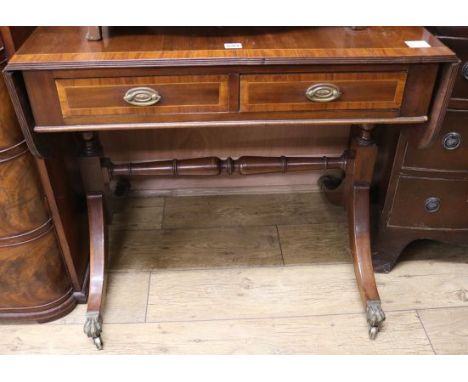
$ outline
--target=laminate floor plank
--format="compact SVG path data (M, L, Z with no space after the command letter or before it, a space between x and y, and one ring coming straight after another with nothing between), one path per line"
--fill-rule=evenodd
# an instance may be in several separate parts
M437 354L448 354L452 355L459 354L468 354L468 307L464 308L451 308L424 310L418 311L420 317L434 349ZM464 298L468 299L467 294Z
M165 202L163 197L129 197L118 202L118 207L113 215L110 227L111 230L138 230L157 229L161 228L163 219L164 205Z
M310 264L323 263L350 263L352 260L349 248L349 243L347 233L347 223L340 221L336 222L326 222L319 224L296 225L278 226L280 240L283 257L286 265Z
M0 327L0 354L7 354L137 354L434 354L415 311L391 313L387 315L392 325L380 332L377 341L370 341L367 335L366 324L360 315L342 315L251 320L233 320L140 324L105 324L103 335L104 350L99 352L95 348L90 339L86 338L82 331L82 327L77 325L35 325Z
M401 262L388 274L377 274L377 281L383 302L394 310L411 308L418 309L443 307L468 306L468 300L465 296L465 292L468 288L468 264L446 263L441 263L437 261L427 260L429 261L409 261Z
M154 272L152 277L148 302L147 321L175 321L277 317L356 313L363 312L351 264L322 265L229 269L184 271L168 271ZM377 274L377 282L384 310L389 311L458 306L468 306L464 291L468 289L468 265L450 264L440 267L438 263L409 261L404 263L389 274Z
M256 318L317 315L348 313L360 313L362 309L355 283L352 265L337 266L257 267L238 269L230 269L160 272L153 272L148 302L147 322Z
M276 227L272 226L258 226L254 227L240 227L197 229L153 230L149 231L121 231L112 233L110 242L111 260L111 268L116 269L138 269L143 270L173 268L202 268L265 265L282 265L282 259Z
M249 195L234 195L191 197L167 198L163 223L163 228L212 227L242 226L249 225L276 225L317 223L343 221L345 217L343 209L325 202L321 193L312 192L310 193Z
M148 295L149 291L150 272L133 272L129 273L119 272L109 272L107 283L108 287L104 302L103 317L105 324L112 323L136 323L145 322ZM48 324L84 324L85 320L86 304L80 304L68 315Z

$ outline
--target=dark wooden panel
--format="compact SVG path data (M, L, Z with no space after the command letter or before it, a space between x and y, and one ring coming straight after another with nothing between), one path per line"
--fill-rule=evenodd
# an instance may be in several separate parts
M24 139L21 133L21 131L7 91L4 81L0 77L0 103L1 107L0 116L0 151L19 143Z
M410 116L427 115L429 111L439 69L439 65L435 64L424 64L422 65L410 65L405 88L405 92L402 105L400 111L402 116Z
M82 195L81 177L78 171L76 160L71 154L55 152L53 156L43 160L36 160L43 187L46 194L51 215L54 220L58 239L60 243L65 263L74 288L78 291L83 287L89 259L88 232L87 233L86 211L83 203L80 203L80 194ZM69 147L73 146L68 141Z
M430 27L426 27L429 31L438 37L457 37L468 38L468 27L464 26L432 26Z
M33 32L36 27L34 26L0 26L0 33L3 40L7 58L12 56L29 36Z
M418 149L412 145L408 144L406 150L403 168L409 168L430 169L440 171L455 171L468 172L468 111L458 111L452 110L447 112L441 131L438 138L433 145L426 149ZM460 142L457 148L451 149L450 144L455 145L457 139ZM446 142L445 145L448 145L448 149L444 147L444 142L452 138L452 142ZM452 133L456 134L449 136Z
M451 180L440 178L423 178L400 176L398 182L393 204L390 212L388 225L389 227L396 226L423 229L468 229L468 180ZM425 205L429 198L438 198L440 201L440 206L437 212L427 212Z
M453 100L460 101L464 100L466 108L468 105L468 38L442 38L441 40L455 52L459 58L460 58L461 62L454 88L451 96Z

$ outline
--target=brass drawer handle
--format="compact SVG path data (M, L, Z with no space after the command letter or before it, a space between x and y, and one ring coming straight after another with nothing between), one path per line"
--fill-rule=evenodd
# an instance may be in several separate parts
M161 99L160 94L155 90L151 88L145 87L138 87L130 89L126 92L123 98L126 102L132 105L139 106L150 106L158 103Z
M316 102L330 102L339 98L342 94L340 89L336 85L323 83L321 84L316 84L311 86L307 89L305 94L307 98L311 101Z
M449 150L454 150L458 148L460 146L461 142L461 136L459 133L455 132L448 132L443 138L443 145L444 149Z
M430 197L426 199L425 204L425 208L427 212L434 213L438 211L439 211L441 202L439 197Z

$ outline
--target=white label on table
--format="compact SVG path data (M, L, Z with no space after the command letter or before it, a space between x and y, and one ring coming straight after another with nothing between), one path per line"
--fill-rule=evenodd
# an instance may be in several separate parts
M422 40L414 40L410 41L405 41L406 45L411 48L427 48L432 47L426 41Z
M242 49L242 43L224 43L224 48L227 49Z

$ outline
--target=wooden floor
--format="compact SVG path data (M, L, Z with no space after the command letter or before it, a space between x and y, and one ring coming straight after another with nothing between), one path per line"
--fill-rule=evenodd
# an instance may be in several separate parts
M43 325L14 323L0 326L0 354L38 353L67 354L87 353L94 354L433 354L468 354L468 247L449 246L431 242L421 242L407 248L404 258L390 274L376 276L387 319L376 341L368 340L366 322L356 286L347 243L345 215L341 208L329 206L318 193L272 194L273 195L180 197L128 199L120 212L115 217L111 230L111 266L104 319L104 351L98 353L82 331L85 308L82 304L63 319Z

